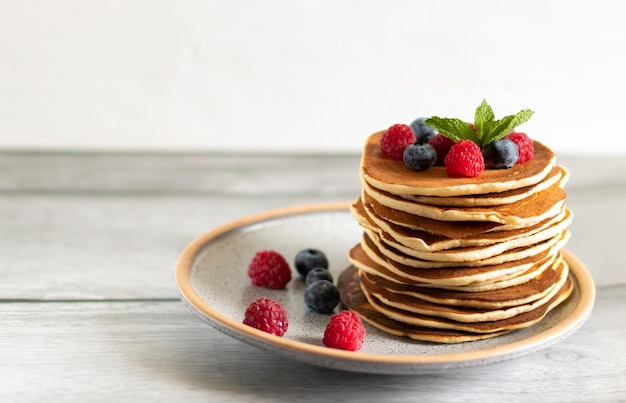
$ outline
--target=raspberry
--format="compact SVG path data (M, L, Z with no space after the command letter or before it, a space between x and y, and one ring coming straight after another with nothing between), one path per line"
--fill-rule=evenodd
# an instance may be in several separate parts
M323 342L325 346L332 348L354 351L358 350L362 347L366 334L366 330L359 316L351 311L345 310L332 316L325 330L323 338Z
M429 143L435 150L437 154L437 158L434 164L436 166L444 166L445 157L454 143L454 141L443 135L439 133L432 138Z
M243 323L247 325L268 333L283 337L288 328L288 323L287 314L283 306L278 302L265 298L259 298L251 303L247 308L244 315Z
M273 289L283 289L291 279L291 270L287 262L283 256L277 252L270 250L265 250L256 253L248 268L248 273L253 285Z
M397 160L402 160L404 150L407 146L416 142L416 138L409 126L404 124L395 124L390 127L387 130L382 136L380 142L381 151L390 158Z
M477 177L484 169L484 159L480 148L477 144L470 140L460 140L453 145L445 159L446 173L451 176Z
M518 158L517 163L522 163L532 159L534 152L534 148L532 140L524 133L520 132L511 132L505 137L514 142L518 147Z

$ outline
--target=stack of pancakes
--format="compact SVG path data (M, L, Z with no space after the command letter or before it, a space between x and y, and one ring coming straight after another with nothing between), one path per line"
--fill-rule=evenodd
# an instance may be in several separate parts
M362 240L348 252L351 266L342 273L339 284L343 304L373 325L390 333L425 341L452 343L488 338L534 324L569 296L573 287L567 263L560 255L560 250L569 238L568 226L573 216L565 206L566 193L563 189L569 173L557 164L554 152L534 141L535 154L531 160L508 169L485 170L476 178L448 178L444 167L435 167L419 172L409 170L401 161L394 160L382 154L379 144L383 131L368 137L363 154L360 173L363 186L361 197L351 206L351 213L364 229Z

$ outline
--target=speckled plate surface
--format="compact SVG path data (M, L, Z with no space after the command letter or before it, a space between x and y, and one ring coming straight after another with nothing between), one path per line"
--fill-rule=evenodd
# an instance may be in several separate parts
M359 241L362 230L350 215L347 204L325 204L321 205L292 207L246 217L208 232L191 242L180 255L175 272L176 281L184 302L205 321L222 332L250 344L293 359L321 366L351 371L396 374L415 374L462 368L498 362L528 354L553 344L570 335L582 325L591 312L595 297L595 286L587 268L570 253L563 251L575 279L575 288L571 297L536 325L491 339L450 345L430 344L392 336L367 325L367 336L363 347L358 353L326 348L321 341L329 316L309 312L303 302L304 282L293 269L294 277L285 290L269 290L252 286L247 276L247 266L256 252L265 249L273 249L281 253L291 264L298 250L311 247L323 250L329 258L330 269L336 279L349 264L346 255L347 251ZM273 336L242 324L243 314L250 301L263 296L281 302L288 312L289 328L283 337Z

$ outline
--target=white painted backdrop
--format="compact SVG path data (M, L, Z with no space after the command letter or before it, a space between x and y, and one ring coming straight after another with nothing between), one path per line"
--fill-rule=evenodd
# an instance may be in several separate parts
M77 149L359 152L368 133L424 115L454 116L470 120L479 101L485 97L499 117L529 107L537 113L522 129L562 153L626 153L624 118L626 111L626 2L615 0L579 1L558 0L516 1L478 0L385 1L363 0L187 0L179 1L121 0L0 0L0 149Z

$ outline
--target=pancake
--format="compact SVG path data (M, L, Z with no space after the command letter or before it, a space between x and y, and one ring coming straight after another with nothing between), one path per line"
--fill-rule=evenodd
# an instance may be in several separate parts
M507 231L522 229L527 228L528 225L503 224L491 222L469 221L440 221L419 216L398 210L389 208L380 204L363 191L361 197L354 202L351 208L358 210L366 209L368 213L386 221L408 229L421 230L430 234L443 236L449 238L465 238L469 236L490 232ZM556 214L563 214L563 211Z
M443 197L495 193L507 191L537 184L551 172L556 163L556 158L552 150L538 142L534 142L534 155L532 159L523 164L518 164L508 169L486 170L481 173L480 177L472 178L452 178L447 176L445 168L434 166L425 171L417 172L409 170L401 161L393 160L382 153L379 144L383 131L371 135L367 140L361 162L361 171L364 179L373 187L395 194L431 196Z
M525 259L488 266L469 267L465 266L457 266L441 268L432 268L419 269L402 265L388 260L375 251L375 245L367 245L367 240L361 244L353 247L348 256L350 263L361 270L400 284L414 285L467 292L477 292L513 286L530 280L552 265L557 255L545 252Z
M450 319L406 311L399 308L386 305L375 297L368 294L362 288L362 291L370 304L377 310L396 321L412 325L446 329L459 330L477 333L489 333L519 329L530 326L540 321L547 313L550 310L564 300L570 295L573 288L573 281L568 277L564 286L557 291L551 299L542 305L529 311L507 318L501 320L497 320L480 322L460 322Z
M424 204L439 206L461 207L482 206L492 206L512 203L516 202L533 194L546 189L556 183L559 183L559 186L564 187L569 178L569 173L564 167L557 165L552 170L542 181L537 184L502 192L475 195L444 197L412 195L401 195L404 199Z
M344 307L358 314L367 323L389 334L401 337L406 337L424 342L443 343L459 343L485 339L508 333L507 331L495 332L488 334L484 334L446 329L441 329L410 325L396 321L383 314L372 307L360 288L360 283L358 277L358 271L354 268L349 268L343 272L338 280L341 302Z
M519 317L529 312L536 311L552 300L552 298L560 292L561 284L551 287L547 295L535 301L529 303L508 307L504 307L493 309L465 307L438 304L411 297L403 294L399 295L383 291L373 292L366 286L369 284L367 278L361 278L360 281L362 290L368 299L374 299L370 303L379 305L384 312L386 309L402 311L407 317L398 316L394 317L398 321L421 325L434 326L423 321L430 321L444 319L444 323L449 320L455 323L447 323L441 328L453 328L458 330L475 331L476 324L481 324L483 328L485 323L493 324L500 321L517 319L514 323L508 322L517 326L517 320L527 320L528 316L523 318ZM567 276L563 276L563 283L567 280ZM505 330L498 327L495 330ZM502 325L498 322L497 326Z
M513 286L479 292L465 292L453 290L444 290L422 287L415 285L399 284L363 271L359 271L362 288L382 301L391 301L386 303L403 309L438 316L436 312L453 313L457 316L456 320L463 322L477 321L478 316L488 313L492 316L479 320L494 320L494 315L514 315L530 308L532 304L542 305L542 299L549 298L550 293L561 287L567 277L569 269L563 260L559 256L550 267L528 281ZM511 308L511 311L502 311L503 308Z
M443 343L458 343L467 342L500 336L518 328L514 326L509 326L505 323L501 323L501 330L494 330L487 332L468 331L451 328L424 326L397 321L372 305L361 290L358 271L355 267L351 266L342 272L338 280L338 286L340 290L341 302L344 307L356 313L367 323L390 334L424 342ZM527 325L527 327L541 320L547 313L566 299L571 293L573 285L570 278L562 289L562 291L546 305L544 305L544 313L536 316Z
M469 261L444 260L438 261L425 260L412 254L405 253L405 248L387 240L385 237L378 237L375 233L365 230L366 235L376 242L382 254L392 260L411 267L449 267L461 264L472 267L497 264L519 260L549 250L559 249L564 246L571 236L570 232L566 230L557 236L531 246L521 247L509 250L498 255L495 255L485 259Z
M430 252L412 249L396 241L392 236L385 232L381 232L377 233L378 237L384 245L391 247L411 257L422 260L438 262L458 263L482 261L493 258L497 258L509 252L522 248L532 248L536 245L541 245L545 242L555 242L568 235L567 226L567 222L562 222L553 225L542 231L528 236L494 244L483 246L462 247Z
M379 203L364 192L361 197L357 202L366 206L372 213L389 222L415 230L421 230L431 234L441 235L448 238L457 237L463 238L469 236L506 227L502 224L493 222L467 221L440 221L424 217L416 216L406 212L387 207ZM355 205L357 209L362 207Z
M431 234L425 231L411 229L386 221L378 216L362 203L358 202L349 208L353 215L361 225L373 231L386 233L403 246L425 252L433 252L456 248L491 245L532 235L547 229L553 225L568 226L571 222L571 210L565 209L557 215L529 227L497 232L487 232L464 237L447 237Z
M441 221L484 221L505 224L511 224L521 226L532 225L555 215L563 209L567 192L556 183L547 189L513 203L498 206L474 207L440 207L408 201L401 197L372 187L365 183L362 190L382 205L414 215Z

